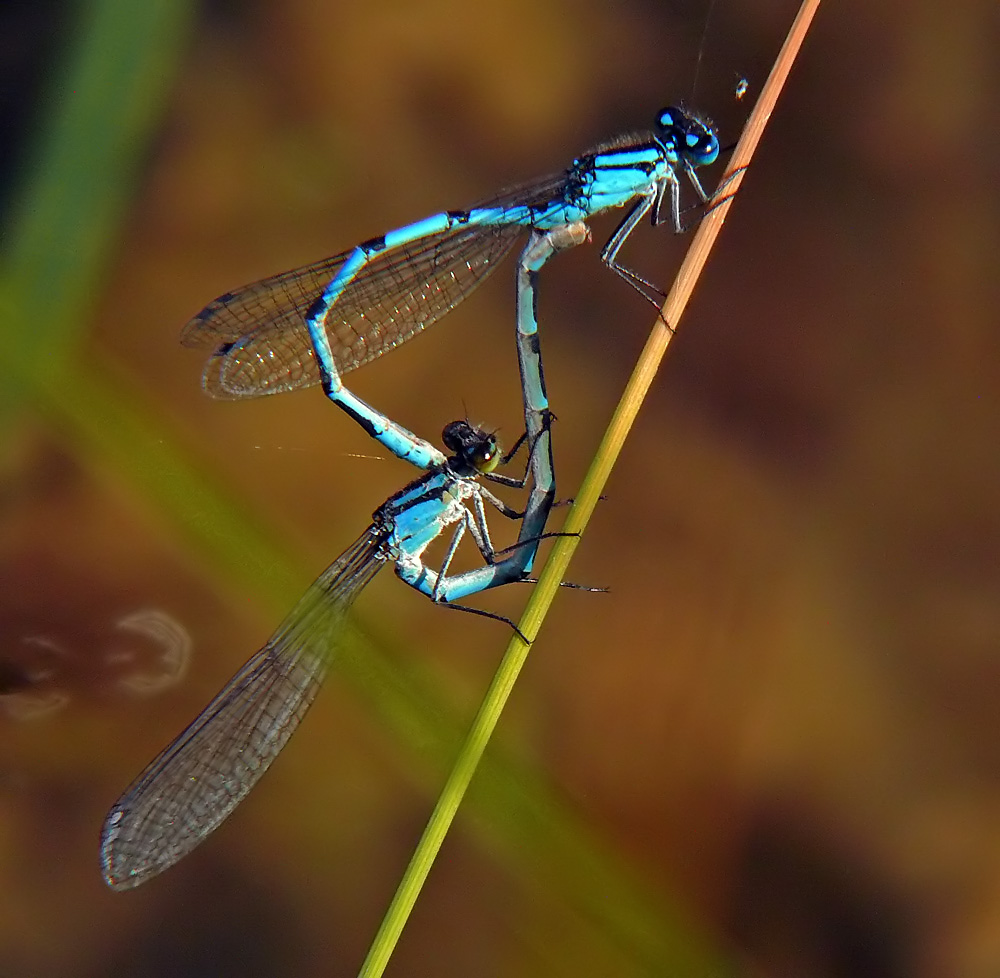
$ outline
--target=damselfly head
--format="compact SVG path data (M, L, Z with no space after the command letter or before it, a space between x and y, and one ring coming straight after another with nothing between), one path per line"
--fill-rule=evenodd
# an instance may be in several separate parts
M709 165L715 161L719 153L719 141L711 124L679 107L667 107L658 114L656 124L659 139L676 153L678 158L685 160L695 167Z
M481 474L491 472L498 465L501 455L499 443L494 433L488 432L465 421L455 421L447 424L442 433L442 442L462 466Z

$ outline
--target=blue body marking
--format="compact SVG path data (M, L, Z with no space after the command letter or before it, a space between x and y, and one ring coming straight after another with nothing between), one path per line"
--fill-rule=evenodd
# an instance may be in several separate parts
M396 347L447 313L487 277L525 231L550 231L583 221L605 210L632 205L601 253L601 261L648 297L651 289L641 278L617 262L617 254L631 232L646 215L660 225L665 197L669 194L670 222L680 232L680 172L686 176L702 202L708 200L694 171L715 161L720 147L711 125L678 107L661 110L652 130L618 137L577 158L563 173L526 184L466 210L442 212L369 240L348 251L313 264L261 280L218 298L189 322L181 335L184 344L214 348L203 377L206 392L221 398L253 397L322 383L326 395L394 453L424 468L441 461L437 450L351 393L343 384L341 375Z

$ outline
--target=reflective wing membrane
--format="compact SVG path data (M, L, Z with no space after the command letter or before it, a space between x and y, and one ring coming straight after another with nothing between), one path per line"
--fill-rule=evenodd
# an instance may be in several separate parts
M338 369L344 373L378 357L442 317L477 287L503 259L525 228L518 224L459 226L380 254L362 268L327 316L327 330ZM320 381L305 320L306 313L353 252L345 252L316 263L264 279L218 298L184 326L181 337L184 345L215 347L202 378L206 391L214 397L233 400L312 386ZM510 190L474 206L542 205L557 196L566 176L560 174Z
M240 670L193 723L152 762L112 807L102 829L101 859L105 880L115 889L128 889L165 870L191 851L229 815L255 785L290 738L315 697L341 641L344 616L352 602L383 565L384 533L372 526L315 581L268 642Z
M326 326L337 368L344 373L374 359L439 319L481 283L505 256L524 228L514 225L455 228L379 254L360 271L327 316ZM186 325L181 335L184 345L211 345L217 348L204 371L205 390L215 398L236 399L301 388L320 383L305 319L306 312L333 279L349 252L315 264L268 278L216 300Z

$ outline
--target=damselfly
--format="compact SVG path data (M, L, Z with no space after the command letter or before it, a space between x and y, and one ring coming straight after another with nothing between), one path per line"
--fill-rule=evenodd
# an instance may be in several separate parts
M382 567L392 562L400 578L437 602L449 603L523 575L514 549L511 566L495 557L485 517L486 502L514 520L521 517L477 481L482 476L490 477L500 458L495 436L462 420L447 425L442 438L453 455L393 496L374 512L371 525L324 571L265 645L243 666L198 718L147 767L112 807L104 823L101 842L102 869L108 885L116 889L132 888L173 865L211 833L248 794L287 742L311 704L344 637L346 615L354 600ZM468 530L486 561L481 567L450 576L448 570L459 542ZM429 544L451 526L455 528L443 562L436 571L425 564L422 555Z
M271 638L241 669L192 724L152 762L111 808L101 832L101 861L105 880L113 889L131 889L170 867L202 842L249 793L290 738L312 702L343 639L348 608L381 568L392 562L400 579L438 603L491 617L497 616L454 603L484 590L527 578L554 498L555 489L541 361L534 335L534 274L556 250L577 244L587 232L579 223L547 233L533 232L525 253L527 275L519 292L518 343L530 464L522 480L493 472L501 458L495 436L462 420L447 425L442 437L450 458L415 436L412 458L434 455L426 473L378 507L364 533L317 579ZM493 547L486 519L486 502L521 524L518 541L501 560ZM478 482L481 477L512 487L533 485L524 514L514 511ZM469 531L485 561L481 567L453 575L448 571L464 533ZM442 562L436 570L424 563L425 548L450 527L455 527Z
M202 377L206 391L215 397L232 399L258 396L322 383L326 395L395 453L405 457L413 448L407 437L400 439L394 424L343 386L341 375L397 346L444 315L485 279L527 229L550 230L585 220L605 210L632 205L601 252L601 261L650 299L655 288L616 260L625 240L648 213L654 226L664 222L664 202L669 193L670 221L681 232L681 190L678 172L685 174L702 202L708 201L695 170L716 160L720 145L710 124L680 108L670 107L659 112L652 130L620 136L581 155L562 173L527 183L465 210L442 212L369 240L342 254L259 281L221 296L185 325L181 340L187 345L215 348ZM519 284L527 274L522 256Z

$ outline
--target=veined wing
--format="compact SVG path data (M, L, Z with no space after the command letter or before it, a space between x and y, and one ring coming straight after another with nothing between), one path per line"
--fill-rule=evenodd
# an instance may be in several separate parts
M386 535L373 525L312 584L306 593L262 649L254 654L198 718L148 766L112 807L102 828L101 855L104 878L113 889L129 889L173 865L218 827L252 789L287 742L311 704L337 651L347 609L386 561L380 552Z
M435 322L465 298L497 267L526 228L520 224L461 225L376 255L352 280L327 317L326 326L337 367L343 373L371 361ZM211 396L226 399L251 397L313 386L320 381L304 316L350 255L350 251L257 282L221 296L185 325L180 339L187 346L213 346L214 351L204 370L203 385ZM560 174L507 192L479 206L540 205L554 197L565 177Z

